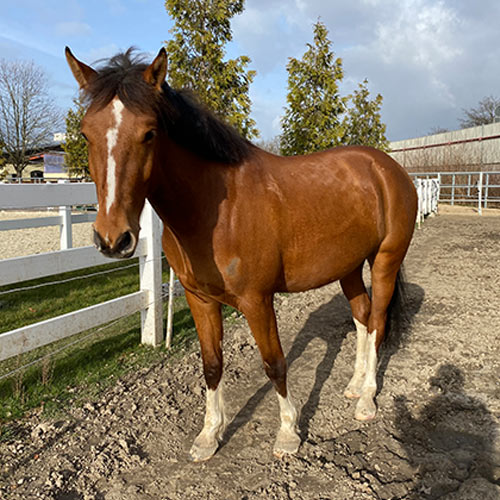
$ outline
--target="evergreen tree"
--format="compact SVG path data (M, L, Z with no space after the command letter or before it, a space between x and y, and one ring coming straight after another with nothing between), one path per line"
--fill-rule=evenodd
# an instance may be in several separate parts
M66 139L62 149L65 151L65 163L69 173L70 177L77 177L86 179L90 179L90 175L88 165L88 153L87 144L80 131L81 122L85 113L86 109L81 100L78 98L73 100L75 107L69 109L66 118Z
M246 56L225 60L225 46L232 38L230 22L232 17L243 12L245 0L165 0L166 9L175 24L171 31L173 38L165 43L169 59L169 82L175 88L190 88L206 106L214 111L235 127L244 136L249 139L259 136L254 120L250 118L251 101L248 94L250 85L255 75L254 71L247 70L250 59Z
M385 151L389 151L389 142L385 136L386 126L381 120L380 111L383 99L379 93L373 100L370 100L370 94L367 87L368 83L366 78L354 92L350 97L352 105L348 110L347 114L344 120L344 125L345 133L344 144L372 146Z
M281 153L285 155L303 154L326 149L336 146L342 143L345 132L341 118L345 111L346 98L340 96L338 86L344 76L341 58L336 58L331 49L332 44L328 37L328 30L322 22L318 21L314 26L314 39L313 44L308 44L308 49L304 54L301 60L290 58L287 68L288 74L288 83L287 106L282 120Z

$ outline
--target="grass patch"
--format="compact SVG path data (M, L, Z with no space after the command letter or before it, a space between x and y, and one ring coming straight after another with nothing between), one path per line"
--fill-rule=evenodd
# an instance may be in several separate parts
M102 391L128 372L151 365L167 358L179 356L192 348L197 337L193 319L184 297L177 297L174 303L174 330L172 347L168 352L164 347L154 348L140 344L140 313L120 319L106 326L83 332L0 363L0 377L41 357L46 358L0 381L0 439L7 439L12 432L12 421L21 418L31 411L36 411L47 417L54 417L68 408L96 398ZM115 272L61 284L0 295L1 332L7 331L133 292L139 289L139 266L130 267L130 261L39 279L29 283L23 283L22 287L32 284L57 281L115 268ZM223 314L226 318L233 312L233 308L223 307ZM168 282L168 266L165 266L163 281ZM61 352L51 353L62 348Z
M19 284L0 288L0 311L2 320L0 324L0 333L31 324L76 310L100 303L139 290L139 271L138 258L122 263L115 263L52 276ZM59 281L70 280L93 274L97 275L60 284L37 287L44 284ZM38 286L31 290L23 290L24 287ZM97 274L105 270L107 274Z

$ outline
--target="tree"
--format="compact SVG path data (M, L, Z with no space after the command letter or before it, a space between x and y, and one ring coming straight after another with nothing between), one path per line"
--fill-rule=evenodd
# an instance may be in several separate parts
M22 176L23 171L28 163L28 153L48 143L51 139L56 126L60 123L60 115L48 93L48 86L47 79L43 70L32 62L26 61L9 61L1 59L0 64L0 143L3 144L6 162L12 165L18 177Z
M73 99L74 107L69 109L66 118L66 139L63 148L65 152L65 163L71 176L87 179L89 179L90 175L88 165L88 153L87 144L80 131L81 124L86 108L80 98Z
M280 153L280 137L278 136L273 137L273 138L266 140L263 139L256 143L257 146L266 151L275 154L279 155Z
M439 126L433 126L429 131L427 135L434 135L438 134L445 133L449 132L449 129Z
M459 119L459 121L461 128L465 128L477 126L485 124L489 124L495 122L496 111L500 106L500 98L493 96L487 96L481 100L476 108L464 109L462 111L465 116Z
M352 105L348 110L347 114L344 120L345 136L342 143L352 145L362 145L375 147L384 151L389 151L389 142L385 136L386 126L381 120L380 110L382 105L383 97L378 93L374 100L370 100L370 94L367 86L368 82L366 78L358 87L350 97Z
M287 106L282 120L281 153L285 155L302 154L326 149L341 144L345 133L341 118L346 108L346 98L340 96L338 86L344 76L341 58L336 58L331 49L331 42L328 38L328 30L322 22L318 21L314 26L314 39L313 44L308 44L308 49L304 54L301 60L290 58L287 68L288 74L288 83Z
M0 181L6 174L6 172L4 170L5 165L5 161L3 157L3 146L0 142Z
M250 71L246 69L251 60L246 56L241 56L235 59L224 60L226 43L232 40L230 21L233 16L242 12L244 7L244 0L166 0L165 7L175 24L171 31L173 38L165 43L169 57L169 81L174 88L187 88L192 90L204 104L230 123L245 137L249 139L259 136L254 120L250 118L251 101L248 94L250 85L255 75L255 71Z

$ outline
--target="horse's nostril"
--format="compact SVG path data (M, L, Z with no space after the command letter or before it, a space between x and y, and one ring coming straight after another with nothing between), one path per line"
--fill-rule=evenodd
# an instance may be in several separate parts
M99 233L94 229L93 236L94 243L96 248L100 251L102 251L105 247L106 249L106 245L103 240Z
M134 245L134 237L130 231L126 231L119 237L116 243L114 250L117 253L124 255L124 256L129 253Z

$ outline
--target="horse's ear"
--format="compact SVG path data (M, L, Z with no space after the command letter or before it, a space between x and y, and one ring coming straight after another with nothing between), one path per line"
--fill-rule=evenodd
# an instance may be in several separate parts
M85 89L97 76L97 72L89 66L76 59L69 48L70 47L65 47L65 53L68 64L71 70L81 89Z
M161 90L164 81L167 73L167 54L165 48L162 48L150 66L145 70L143 74L144 80L148 83L152 85L159 91Z

